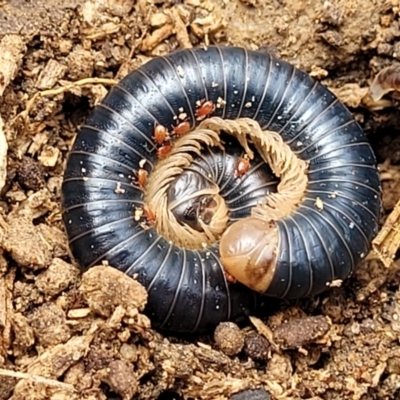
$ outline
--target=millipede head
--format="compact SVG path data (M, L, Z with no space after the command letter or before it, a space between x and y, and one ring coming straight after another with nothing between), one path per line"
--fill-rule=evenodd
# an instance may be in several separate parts
M267 222L257 218L252 217L248 217L233 224L226 230L222 236L220 244L220 251L221 261L228 274L244 285L258 292L262 293L266 292L275 274L279 237L276 225L273 221Z

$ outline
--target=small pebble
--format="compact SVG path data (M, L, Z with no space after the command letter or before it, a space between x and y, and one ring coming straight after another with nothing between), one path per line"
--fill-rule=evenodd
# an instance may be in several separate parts
M245 390L241 392L235 394L231 396L230 400L270 400L271 398L270 394L265 390L265 389L261 388L260 389L250 390Z
M266 360L268 356L270 349L270 345L267 339L255 332L252 332L245 336L244 350L245 354L251 358L257 360Z
M30 325L32 328L37 341L41 346L46 347L56 346L58 344L67 342L71 335L71 330L67 323L65 312L54 303L46 303L36 309L30 316L29 319Z
M274 339L276 343L287 349L290 348L297 348L315 341L325 335L329 330L330 326L327 320L324 316L313 316L309 317L292 319L278 327L274 332Z
M122 272L111 267L105 266L96 266L91 268L83 274L80 290L91 310L105 317L110 317L118 306L122 306L126 311L126 315L137 315L137 309L142 310L147 302L147 292L139 283Z
M25 188L30 189L36 191L40 189L44 186L45 180L44 178L45 174L44 168L42 167L40 163L29 157L23 156L18 172L18 182Z
M77 278L79 274L79 270L74 266L58 258L54 258L48 268L38 275L35 282L40 292L44 293L49 296L54 296L61 293L64 290Z
M108 376L104 379L109 385L112 390L123 397L123 399L131 399L136 393L138 389L138 384L136 375L134 371L133 365L125 361L121 360L113 360L108 366Z
M138 358L138 351L136 346L132 344L123 343L120 349L120 354L123 359L128 362L136 362Z
M221 322L217 327L214 333L214 339L217 345L221 351L230 356L238 354L242 349L244 345L244 338L243 334L239 328L235 323L229 322Z
M392 357L390 357L387 361L386 373L391 374L400 375L400 360L398 357L394 356Z

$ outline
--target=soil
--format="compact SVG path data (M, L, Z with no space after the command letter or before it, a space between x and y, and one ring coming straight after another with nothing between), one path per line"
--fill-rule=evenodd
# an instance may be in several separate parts
M92 108L115 82L148 60L176 49L213 43L238 45L271 52L303 69L334 91L351 110L366 132L378 157L383 185L383 223L400 198L400 119L398 95L390 93L377 103L368 98L368 88L374 76L385 67L398 63L400 58L399 0L89 0L0 0L0 395L0 399L307 399L400 399L400 262L396 257L388 268L372 253L351 279L318 297L293 303L281 302L273 314L249 318L243 325L223 324L207 335L175 336L155 331L143 311L147 293L136 281L107 266L98 266L83 274L71 261L61 220L60 191L66 156L78 129Z

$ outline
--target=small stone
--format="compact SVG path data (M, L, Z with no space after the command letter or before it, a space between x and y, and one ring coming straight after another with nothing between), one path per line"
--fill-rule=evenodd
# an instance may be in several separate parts
M328 30L320 34L320 35L327 43L333 47L339 47L343 42L343 40L340 34L335 30Z
M4 376L0 376L0 399L9 399L14 389L17 382L17 379L12 377ZM11 371L13 367L11 363L6 363L9 365L6 365L8 370L9 368ZM6 366L2 366L3 369Z
M329 330L330 326L327 320L324 316L310 316L312 317L298 318L293 319L279 326L274 332L274 341L278 344L282 345L283 348L297 348L313 342L325 335Z
M68 55L65 60L67 64L68 70L69 80L77 80L85 78L92 76L94 68L94 52L85 49L81 46L77 45Z
M32 328L29 324L27 318L20 313L14 313L12 321L13 333L14 333L13 350L14 356L24 355L27 351L35 342L34 333Z
M136 362L138 358L138 351L136 346L131 344L123 343L121 346L120 350L120 354L123 359L129 362Z
M232 356L238 354L242 349L244 345L244 338L243 334L239 328L235 323L229 322L221 322L217 327L214 333L214 339L218 347L227 355Z
M126 315L136 315L138 309L142 311L147 301L147 293L144 287L138 282L118 270L108 266L94 266L83 274L81 287L80 289L88 304L92 311L106 317L110 317L118 306L122 306L126 311Z
M71 336L71 331L66 322L66 316L64 311L54 303L47 303L42 306L38 307L30 316L29 320L35 336L40 345L47 347L54 346L58 344L67 342Z
M78 309L73 309L69 310L67 316L71 319L77 319L86 318L91 312L90 308L80 308Z
M134 0L108 0L108 6L111 13L116 16L120 17L124 17L128 15L132 9L134 4Z
M125 361L119 360L115 360L109 363L107 370L108 370L108 376L104 379L108 384L112 390L123 397L123 399L131 399L133 395L137 392L138 388L138 384L136 376L132 365Z
M270 351L270 345L267 339L255 332L252 332L245 336L244 350L245 354L251 358L257 360L266 360Z
M380 55L392 55L393 51L393 47L391 44L387 43L380 43L377 48L377 53Z
M3 242L3 247L19 265L35 270L47 267L52 262L52 251L40 232L40 228L32 223L32 221L23 216L21 217L17 216L15 217L9 217L7 229L5 230ZM20 246L22 242L24 246Z
M231 396L230 400L270 400L271 398L270 394L265 390L265 389L261 388L260 389L250 390L245 390L235 394Z
M39 291L51 297L56 295L60 293L64 290L77 278L79 274L79 270L72 265L58 258L54 258L50 264L49 268L40 273L36 279L36 286L38 287Z
M45 173L44 169L41 164L30 157L24 156L22 159L18 172L18 181L24 188L36 191L42 188L45 183L45 178L44 180Z
M150 21L150 25L153 27L159 28L169 22L170 22L170 17L165 14L160 12L152 15L151 14Z
M393 374L400 375L400 360L398 357L394 356L395 357L390 357L387 362L386 372L389 374Z

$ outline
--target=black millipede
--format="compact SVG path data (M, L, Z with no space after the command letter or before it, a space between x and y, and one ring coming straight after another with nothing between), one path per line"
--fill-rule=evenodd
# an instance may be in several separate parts
M377 233L381 202L379 177L373 152L361 128L344 105L325 87L297 68L268 54L235 47L211 47L178 51L153 59L121 80L94 109L79 132L68 157L62 189L63 217L72 254L82 267L87 268L104 261L138 279L148 290L149 298L146 310L154 326L162 329L185 332L207 330L220 322L251 313L256 305L256 290L268 296L292 299L318 294L337 281L349 277L369 251L371 240ZM184 207L181 201L186 191L199 185L217 183L228 206L230 226L216 243L194 249L181 246L167 239L135 212L144 209L146 191L135 179L135 173L144 168L150 177L159 160L154 134L156 126L164 127L170 132L183 119L192 131L199 123L199 109L203 104L216 106L205 115L230 120L249 118L257 122L262 129L277 132L299 159L307 162L308 168L306 192L297 208L284 218L266 222L250 216L250 209L271 191L275 190L276 182L266 164L256 155L243 177L234 173L237 163L244 153L236 138L226 137L222 148L209 148L193 157L193 164L169 193L176 206L176 216L195 228L199 218L206 223L214 203L209 197L192 198ZM225 270L244 285L229 278Z

